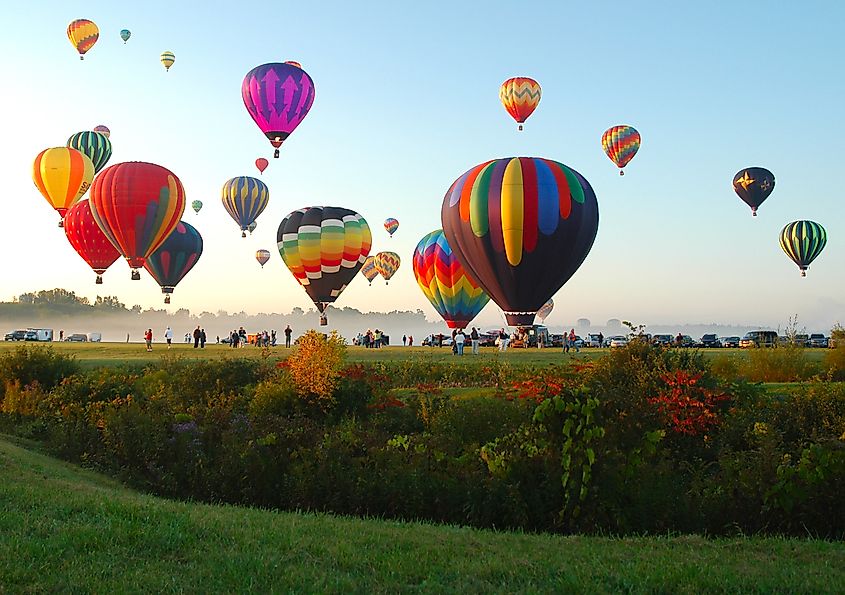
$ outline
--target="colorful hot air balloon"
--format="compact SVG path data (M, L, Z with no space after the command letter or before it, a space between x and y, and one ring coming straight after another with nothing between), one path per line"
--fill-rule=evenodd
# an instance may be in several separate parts
M80 56L80 60L84 60L84 54L91 49L98 39L99 33L99 29L95 23L87 19L78 19L71 22L67 28L67 35L71 43L76 49Z
M424 236L417 245L413 257L413 270L418 284L423 293L450 328L466 328L489 301L489 296L468 276L450 248L442 230L438 229Z
M63 217L68 209L85 194L91 185L94 175L94 165L88 157L76 149L65 147L57 147L44 150L38 154L33 164L33 180L36 186L51 206ZM61 220L58 227L62 227Z
M506 110L519 125L518 130L523 130L523 123L533 112L539 104L541 97L541 88L538 82L528 77L516 77L506 80L501 86L499 92L500 99Z
M259 171L259 172L263 174L263 171L268 167L269 163L268 159L261 157L263 158L260 158L256 159L255 163L256 167Z
M598 204L591 185L579 173L559 162L541 158L515 157L489 161L473 167L454 182L445 195L441 213L444 232L449 245L466 271L504 312L509 325L532 325L535 314L548 299L558 291L580 266L591 249L598 227Z
M370 251L372 240L371 231L366 221L360 214L348 209L337 207L307 207L290 213L282 220L277 233L277 243L279 251L286 265L297 280L304 288L321 314L321 324L325 323L324 313L327 306L335 301L360 270Z
M736 194L751 208L753 216L757 216L757 209L773 191L775 186L775 177L769 170L759 167L750 167L739 171L733 178L733 188Z
M394 252L380 252L375 256L374 265L376 270L385 280L388 285L389 280L396 272L400 266L401 261L399 255Z
M120 36L122 40L123 40L125 44L131 36L131 32L127 29L122 29L120 32Z
M92 131L84 131L73 134L67 141L67 146L77 150L89 157L94 165L94 171L96 175L108 162L112 154L112 147L108 137L98 132Z
M93 128L93 131L101 134L107 138L111 137L110 136L110 131L108 127L104 125L98 125Z
M88 200L80 200L69 209L64 218L64 230L67 238L71 245L96 274L96 284L102 284L102 274L119 258L120 254L99 227L93 217Z
M620 169L620 175L624 175L623 169L634 156L640 147L641 139L639 132L631 126L623 125L618 126L614 126L605 131L602 136L602 147L607 155Z
M394 218L389 218L385 220L384 225L385 230L389 233L390 237L395 233L399 226L398 220Z
M315 91L311 77L295 63L267 63L252 69L245 77L242 84L242 97L247 110L257 125L275 148L274 157L279 158L279 147L296 128L308 113L314 101Z
M264 249L260 249L256 251L256 259L259 263L263 270L263 266L270 260L271 254L268 250Z
M284 64L286 64L294 66L301 69L302 67L300 63L296 61L291 60L289 61L285 61Z
M160 60L166 69L167 72L169 72L169 68L172 66L175 61L175 55L169 51L164 51L160 56Z
M368 281L368 284L371 285L373 281L379 274L375 267L375 256L371 255L366 258L361 268L361 272Z
M201 236L195 228L186 222L179 221L174 229L157 250L152 253L146 260L144 267L160 286L165 296L164 303L170 304L170 295L176 286L196 264L203 251L203 241Z
M179 178L167 169L155 164L140 162L126 162L109 166L98 175L92 186L90 201L93 216L99 227L125 258L132 270L132 280L140 279L139 269L143 267L148 257L158 249L179 223L185 208L185 193Z
M802 278L806 276L806 271L809 266L825 247L827 240L825 229L818 223L806 220L799 220L786 225L780 233L780 245L789 258L799 266Z
M554 307L554 303L552 299L550 299L538 310L536 315L540 322L545 322L545 319L549 316L552 311Z
M267 206L269 199L269 189L262 181L248 176L241 176L228 180L222 187L222 201L226 210L239 226L242 232L242 237L246 237L246 231L249 227Z
M193 200L191 204L192 209L194 210L197 215L201 209L203 206L203 202L199 200Z

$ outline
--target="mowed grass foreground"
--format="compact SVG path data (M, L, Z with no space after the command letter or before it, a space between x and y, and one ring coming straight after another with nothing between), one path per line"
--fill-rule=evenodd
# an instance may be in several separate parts
M556 365L570 362L594 360L607 354L610 349L583 349L579 352L564 353L559 349L509 349L505 352L499 352L497 348L482 348L478 356L471 355L468 348L463 358L453 355L450 347L407 347L393 346L377 349L348 346L347 361L355 363L413 361L450 362L466 365L495 361L504 362L516 367ZM174 343L170 350L164 343L154 343L152 352L147 352L143 343L84 343L54 342L50 343L25 343L29 346L49 346L61 354L74 356L84 368L111 366L122 363L142 364L156 362L164 355L189 359L208 360L226 358L262 358L265 354L262 349L251 346L235 349L225 345L207 344L205 348L193 348L192 344ZM726 357L741 362L748 358L748 351L737 349L701 349L706 358ZM828 350L807 348L802 350L808 362L821 362ZM268 349L269 357L276 359L284 358L291 353L291 349L278 346ZM0 355L24 344L18 342L0 342Z
M446 526L355 519L174 502L133 492L104 477L0 438L0 592L82 591L87 592L153 591L158 592L455 592L666 592L677 593L728 592L838 593L845 591L845 544L810 540L763 538L706 539L697 536L624 538L539 535L501 533Z

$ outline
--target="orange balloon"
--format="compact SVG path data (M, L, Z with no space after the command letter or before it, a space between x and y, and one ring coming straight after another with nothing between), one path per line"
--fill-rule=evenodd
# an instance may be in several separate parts
M91 185L94 175L94 166L92 161L80 151L67 147L56 147L47 149L38 154L34 161L32 177L36 186L51 206L63 217L66 211L83 196Z
M499 94L501 102L507 111L519 125L518 129L523 130L522 125L538 106L541 98L541 87L535 80L527 77L517 77L506 80L501 86Z

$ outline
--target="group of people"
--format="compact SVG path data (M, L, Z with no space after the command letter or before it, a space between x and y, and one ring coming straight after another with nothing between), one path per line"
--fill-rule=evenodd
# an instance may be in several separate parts
M366 333L359 333L353 341L353 344L366 347L364 348L379 348L388 344L388 337L383 332L378 329L373 330L367 329ZM406 339L406 337L403 337L403 344Z
M185 334L184 339L185 343L190 344L193 340L194 348L204 348L207 341L206 330L199 325L193 331ZM255 335L251 342L257 346L262 347L276 346L276 330L269 332L265 330ZM244 347L249 341L244 326L231 332L227 341L233 348ZM149 328L143 333L147 351L152 351L153 335L153 329ZM163 333L169 350L172 346L173 334L172 329L168 326ZM285 337L285 346L289 348L291 344L292 330L289 324L284 331ZM215 342L220 343L220 339L218 335Z

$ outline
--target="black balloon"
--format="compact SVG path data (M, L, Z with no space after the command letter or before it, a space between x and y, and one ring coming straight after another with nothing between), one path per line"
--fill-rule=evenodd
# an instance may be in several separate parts
M733 178L733 188L737 195L747 204L751 207L752 215L756 216L757 209L773 191L775 186L775 177L769 170L759 167L750 167L739 171Z

